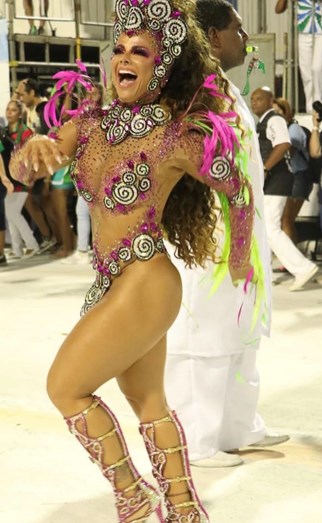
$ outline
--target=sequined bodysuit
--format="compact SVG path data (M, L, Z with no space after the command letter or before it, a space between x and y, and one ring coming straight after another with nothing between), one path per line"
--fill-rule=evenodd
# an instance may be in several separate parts
M72 178L78 192L89 204L92 219L93 239L93 267L96 272L95 281L87 293L82 310L82 315L99 301L125 266L136 261L147 261L157 254L166 252L163 241L161 222L163 210L170 193L185 171L182 167L185 163L194 166L196 177L231 197L232 219L239 227L237 242L232 242L241 253L236 259L236 267L243 248L249 248L253 210L252 206L236 200L240 185L238 175L231 170L227 160L220 158L213 165L213 172L203 177L198 175L202 160L203 150L203 137L195 131L184 131L184 124L171 121L154 128L142 139L130 135L116 143L107 143L105 122L109 110L96 109L85 113L74 120L77 128L78 146L72 168Z

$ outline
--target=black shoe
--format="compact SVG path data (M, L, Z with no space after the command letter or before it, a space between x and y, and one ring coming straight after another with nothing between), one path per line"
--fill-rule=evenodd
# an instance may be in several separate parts
M5 255L4 254L0 256L0 266L7 266L7 260Z

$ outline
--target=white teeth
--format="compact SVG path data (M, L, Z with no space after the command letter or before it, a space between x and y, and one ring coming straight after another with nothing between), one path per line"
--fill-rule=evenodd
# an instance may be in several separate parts
M128 70L121 70L120 69L119 74L129 74L135 76L137 75L133 72Z

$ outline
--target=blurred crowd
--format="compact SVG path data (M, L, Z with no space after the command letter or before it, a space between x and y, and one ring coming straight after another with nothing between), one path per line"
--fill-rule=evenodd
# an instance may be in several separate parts
M31 187L27 187L13 179L10 174L10 158L14 150L35 134L47 135L54 131L46 125L44 114L44 109L48 99L42 96L39 84L32 78L25 78L17 85L7 105L4 117L5 123L0 132L0 266L4 266L13 261L23 260L48 252L55 258L60 258L65 263L89 263L91 259L91 232L89 211L86 202L77 196L70 175L70 167L62 168L49 177L38 181ZM103 89L101 84L94 84L92 91L86 95L88 103L94 105L103 103ZM65 99L63 103L72 106L73 101ZM68 113L63 111L65 121Z

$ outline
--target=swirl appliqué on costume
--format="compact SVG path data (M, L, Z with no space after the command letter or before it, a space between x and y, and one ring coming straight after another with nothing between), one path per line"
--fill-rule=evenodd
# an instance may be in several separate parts
M121 262L125 263L137 260L144 261L148 261L157 253L162 253L166 252L163 239L158 230L158 237L153 236L152 228L146 233L140 233L132 238L124 238L120 243L120 247L112 251L104 260L100 261L94 245L93 267L96 272L96 277L94 282L88 291L85 297L85 302L81 310L81 315L86 314L94 305L100 301L106 292L110 289L113 279L119 276L121 272Z
M231 167L229 161L225 158L220 157L216 157L213 162L209 173L211 177L217 180L224 180L228 178L230 176L231 172Z
M105 132L108 143L112 145L116 145L122 142L128 135L136 138L141 138L146 136L157 126L165 125L170 120L170 116L159 104L148 104L134 107L133 109L119 105L116 99L109 108L107 114L102 118L101 127Z
M148 260L152 258L155 252L155 246L153 237L147 234L142 234L133 239L132 246L133 250L136 257L140 260Z
M149 177L150 167L145 161L136 164L130 161L125 172L122 175L113 177L110 183L105 189L106 196L103 201L106 209L125 214L131 211L133 205L137 202L141 195L147 193L152 187L152 182Z

